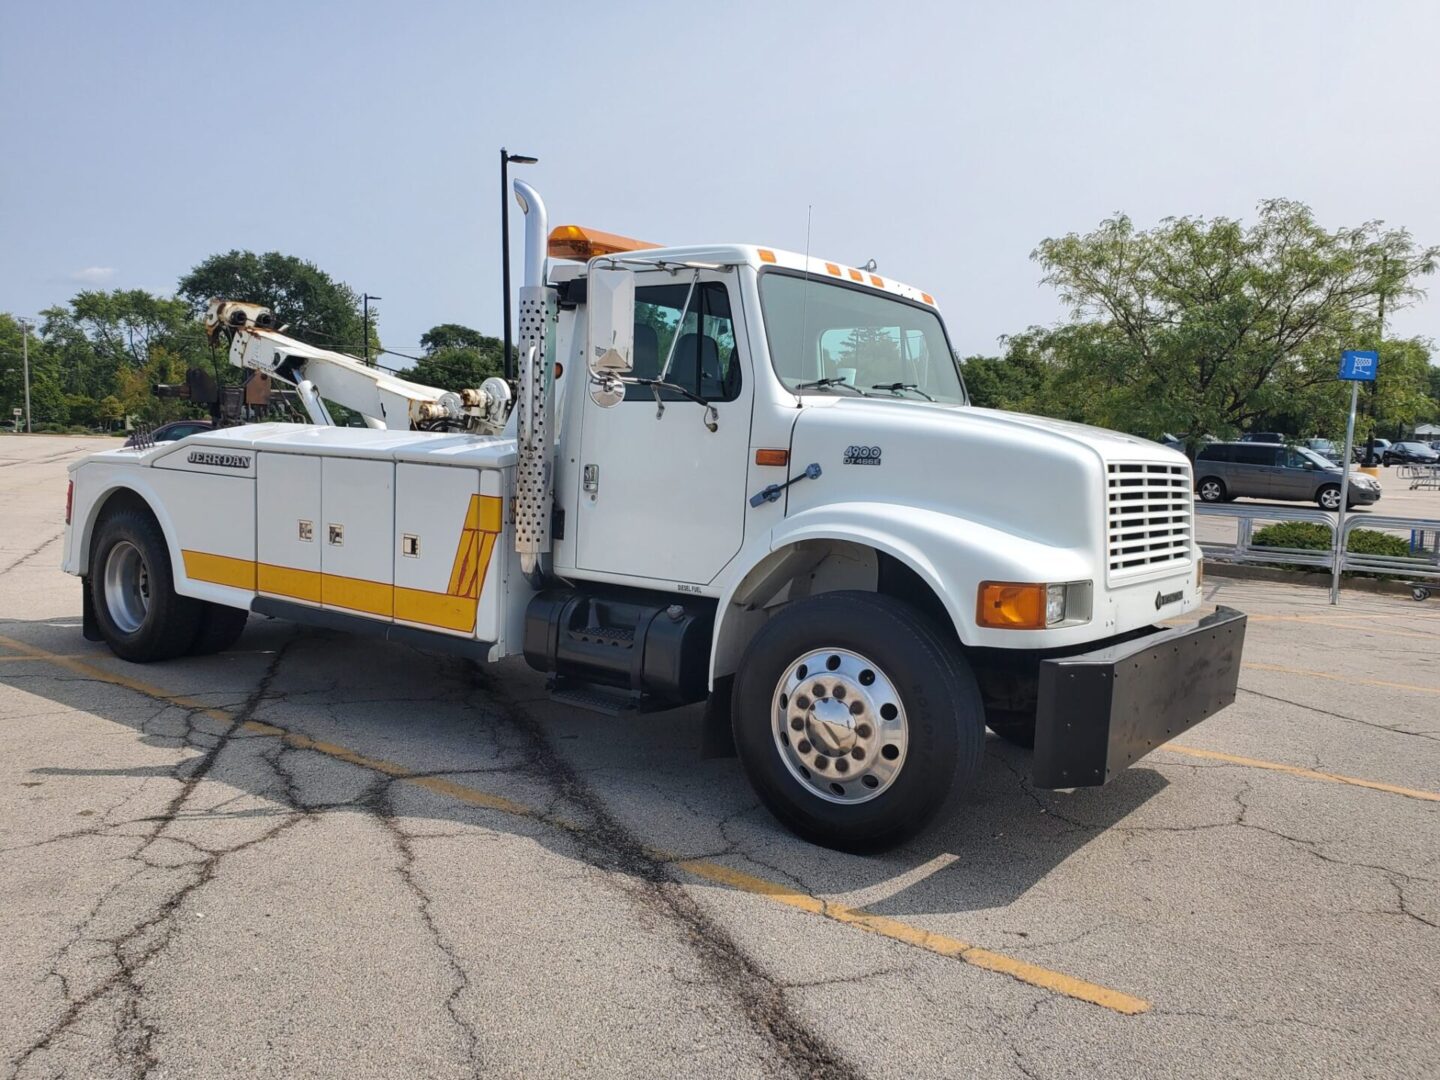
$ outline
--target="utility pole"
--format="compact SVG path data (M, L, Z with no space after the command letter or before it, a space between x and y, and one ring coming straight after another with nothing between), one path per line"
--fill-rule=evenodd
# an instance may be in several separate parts
M1383 332L1385 312L1386 286L1386 277L1388 270L1388 256L1382 254L1377 309L1377 332L1376 347L1377 355L1383 343ZM1364 464L1374 466L1376 399L1378 392L1378 382L1371 385L1369 394L1370 430ZM1348 461L1345 467L1349 467Z
M32 433L30 383L28 360L28 344L29 322L24 318L19 318L19 323L22 330L22 347L26 433Z
M364 292L362 296L363 316L363 340L364 360L367 365L371 364L370 357L369 328L369 304L371 300L380 300L384 297L374 296Z
M503 301L503 370L506 380L515 379L514 363L512 356L512 330L509 231L509 208L510 188L508 180L508 167L509 163L524 164L534 164L539 160L532 156L511 154L503 146L500 150L501 168L502 283Z

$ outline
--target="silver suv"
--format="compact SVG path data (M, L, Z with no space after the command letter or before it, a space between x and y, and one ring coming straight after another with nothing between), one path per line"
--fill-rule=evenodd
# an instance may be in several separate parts
M1196 491L1204 502L1219 502L1244 497L1277 500L1314 501L1324 510L1336 510L1340 507L1342 469L1319 454L1306 448L1252 442L1211 444L1200 451L1195 462ZM1351 472L1348 505L1367 505L1378 501L1381 496L1380 484L1368 475Z

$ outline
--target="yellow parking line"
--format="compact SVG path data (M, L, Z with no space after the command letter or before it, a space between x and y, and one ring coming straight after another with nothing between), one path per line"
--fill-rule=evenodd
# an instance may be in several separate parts
M685 873L942 956L952 958L981 969L1005 975L1032 986L1127 1015L1139 1015L1151 1007L1144 999L886 917L824 900L708 860L684 858L676 854L655 850L651 856L674 865ZM271 724L251 720L241 726L247 733L277 738L298 749L309 750L481 808L541 821L573 832L580 826L547 815L533 808L441 777L418 774L398 763L363 755L337 744L321 741ZM0 645L21 652L27 659L43 660L73 671L228 723L234 714L68 656L50 653L0 635Z
M981 948L959 939L925 930L893 919L818 898L707 860L683 860L675 865L697 877L773 900L785 905L987 970L1008 975L1020 981L1061 995L1088 1002L1127 1015L1136 1015L1148 1011L1150 1005L1145 1000L1012 957Z
M1440 793L1408 788L1369 780L1268 761L1227 754L1173 743L1163 745L1160 750L1248 767L1284 773L1303 778L1359 787L1426 801L1440 802Z
M1338 682L1359 684L1390 689L1396 689L1420 693L1440 695L1440 687L1434 687L1372 679L1361 677L1255 662L1242 662L1242 668L1264 671L1300 675Z

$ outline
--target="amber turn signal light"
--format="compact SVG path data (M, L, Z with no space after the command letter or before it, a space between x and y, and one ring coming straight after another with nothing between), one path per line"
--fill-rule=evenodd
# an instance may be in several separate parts
M1005 629L1044 629L1047 624L1047 588L1046 584L994 582L985 582L980 585L977 609L977 621L980 626Z
M755 465L760 466L774 466L783 467L788 465L788 449L757 449L755 453Z

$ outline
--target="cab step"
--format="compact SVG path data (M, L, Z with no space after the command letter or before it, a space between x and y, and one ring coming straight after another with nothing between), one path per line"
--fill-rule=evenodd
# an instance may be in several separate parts
M572 679L552 678L548 684L550 699L555 702L608 716L617 717L642 711L642 701L638 695L611 688L576 681Z

